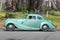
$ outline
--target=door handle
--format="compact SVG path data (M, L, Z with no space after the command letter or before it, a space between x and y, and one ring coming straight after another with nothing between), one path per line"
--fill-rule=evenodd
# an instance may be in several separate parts
M23 22L23 20L21 24L25 23Z

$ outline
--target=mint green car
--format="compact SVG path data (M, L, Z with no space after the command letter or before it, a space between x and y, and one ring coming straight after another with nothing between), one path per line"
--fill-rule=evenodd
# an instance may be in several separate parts
M11 31L16 29L16 28L20 30L51 30L55 29L55 27L51 21L47 20L44 19L44 17L38 14L27 14L24 19L23 17L22 19L20 18L12 19L14 18L8 19L4 22L4 26L7 30Z

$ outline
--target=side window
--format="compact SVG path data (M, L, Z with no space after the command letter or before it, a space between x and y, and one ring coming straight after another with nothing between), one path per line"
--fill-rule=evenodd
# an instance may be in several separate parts
M37 19L42 20L42 18L41 17L37 17Z
M32 16L32 19L36 19L36 16Z
M36 17L34 16L29 16L29 19L36 19Z
M32 16L29 16L29 19L32 19Z

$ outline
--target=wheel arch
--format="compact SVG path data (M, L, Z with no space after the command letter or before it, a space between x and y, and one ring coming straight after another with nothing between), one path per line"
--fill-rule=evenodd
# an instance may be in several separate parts
M15 26L15 28L17 28L15 24L13 23L9 23L5 26L7 26L11 24Z
M44 24L48 25L50 29L54 28L54 27L51 23L47 22L42 22L40 26L41 29Z
M41 30L43 25L47 25L49 27L48 23L46 22L42 22L40 26Z

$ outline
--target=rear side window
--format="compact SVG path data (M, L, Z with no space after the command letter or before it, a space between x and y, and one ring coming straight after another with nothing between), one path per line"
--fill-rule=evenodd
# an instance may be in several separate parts
M42 18L38 16L37 19L42 20Z

